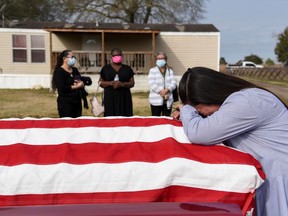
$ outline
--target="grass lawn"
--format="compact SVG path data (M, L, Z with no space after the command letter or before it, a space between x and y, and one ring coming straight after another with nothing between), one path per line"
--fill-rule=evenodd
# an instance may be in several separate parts
M28 89L0 89L0 118L16 118L33 117L38 118L45 117L58 118L57 105L56 101L57 97L56 94L49 92L49 89L34 90ZM139 116L149 116L151 112L150 111L150 107L148 99L148 92L142 92L140 93L133 93L133 105L134 115ZM89 103L89 110L83 109L83 116L94 116L91 112L91 106ZM88 102L93 95L92 94L88 96Z
M18 118L31 117L40 118L45 117L56 118L58 117L57 108L56 98L56 94L49 92L49 89L34 90L28 89L0 89L0 118ZM138 93L132 93L133 101L133 110L135 116L147 116L151 115L150 107L148 99L148 92L142 92ZM268 89L272 91L277 94L288 104L288 84L285 82L279 83L271 81L255 80L250 80L247 77L246 79ZM83 109L83 116L94 116L91 112L91 104L89 110ZM93 96L92 94L88 96L88 101Z

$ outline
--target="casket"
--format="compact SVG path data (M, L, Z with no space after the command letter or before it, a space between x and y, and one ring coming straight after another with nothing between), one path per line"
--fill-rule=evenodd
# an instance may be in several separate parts
M244 215L253 208L253 196L256 189L264 182L265 177L260 164L255 158L248 154L221 144L206 146L190 143L183 131L181 122L167 117L108 117L104 118L83 117L75 119L69 118L56 119L48 118L0 119L0 203L1 209L14 206L80 205L101 204L138 204L159 202L164 203L191 203L217 203L238 205Z

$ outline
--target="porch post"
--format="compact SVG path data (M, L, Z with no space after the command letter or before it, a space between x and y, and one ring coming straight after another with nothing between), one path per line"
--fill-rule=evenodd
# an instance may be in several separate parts
M101 35L102 35L101 39L102 37L102 43L101 41L102 45L102 49L101 47L102 51L101 57L102 55L101 60L101 65L103 68L104 64L105 60L104 62L105 58L104 60L105 56L105 44L104 43L105 39L104 41L105 35L104 30L103 30Z
M53 57L52 46L53 48L52 43L52 33L53 32L49 31L49 42L50 58L50 69L51 79L52 81L53 71L54 68L52 67L54 66L53 63ZM48 90L52 91L52 83L50 80L50 89ZM57 55L56 57L56 63L57 61Z
M155 52L156 48L155 41L155 32L152 32L152 48L151 59L150 66L151 68L154 64L155 60Z
M50 74L54 73L52 72L53 70L53 62L52 47L52 33L53 32L49 31L49 43L50 57ZM56 60L57 62L57 59Z

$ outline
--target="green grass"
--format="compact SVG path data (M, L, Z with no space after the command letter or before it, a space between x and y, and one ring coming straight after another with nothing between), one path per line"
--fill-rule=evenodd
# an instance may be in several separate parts
M54 118L58 117L57 106L56 100L57 98L56 94L49 92L49 89L34 90L28 89L0 89L0 118L13 118L36 117L34 118L49 117ZM148 99L148 92L143 92L139 93L133 93L133 101L134 115L141 116L146 116L150 115L150 107ZM91 112L91 104L89 110L83 109L83 116L94 116ZM93 96L92 94L88 96L88 100Z
M57 118L58 116L56 98L57 100L56 94L49 92L49 89L34 90L28 89L0 89L0 118L18 118L31 117L40 118L44 117ZM135 116L147 116L151 115L150 106L148 99L148 92L141 92L137 93L132 93L133 101L133 110ZM281 96L285 103L288 104L288 94L286 94L288 91L288 82L273 81L254 79L243 77L252 82L257 82L268 83L273 85L271 91L273 91L273 88L277 89L277 87L282 86L287 87L287 91L284 92L286 96ZM91 107L87 110L83 108L83 116L94 116L91 112ZM94 95L92 94L88 95L88 100Z
M245 76L241 76L241 78L247 80L251 82L258 82L267 83L280 86L288 87L288 83L287 81L275 80L271 80L260 78L256 78Z
M287 81L271 80L260 78L255 78L242 76L238 76L241 78L253 83L257 84L257 85L265 88L273 92L278 96L287 104L288 104L288 93L287 95L288 89L288 83Z

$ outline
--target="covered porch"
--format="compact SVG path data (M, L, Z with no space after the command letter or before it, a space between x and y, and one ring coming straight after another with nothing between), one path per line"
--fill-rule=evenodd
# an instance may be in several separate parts
M51 72L53 71L57 60L57 55L65 49L72 49L77 60L77 67L82 74L97 74L105 64L109 64L111 60L110 53L111 49L116 47L121 49L123 53L123 63L132 67L133 71L137 74L148 74L150 68L154 65L156 48L155 36L161 32L159 30L143 29L98 29L66 28L55 28L51 29L46 29L50 33L51 67Z

